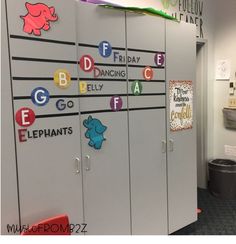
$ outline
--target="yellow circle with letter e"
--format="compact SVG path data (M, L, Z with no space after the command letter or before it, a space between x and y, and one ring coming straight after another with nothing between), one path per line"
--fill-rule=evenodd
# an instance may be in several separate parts
M62 89L66 89L67 88L71 85L71 77L68 71L64 69L59 69L55 71L54 76L54 82L56 86Z

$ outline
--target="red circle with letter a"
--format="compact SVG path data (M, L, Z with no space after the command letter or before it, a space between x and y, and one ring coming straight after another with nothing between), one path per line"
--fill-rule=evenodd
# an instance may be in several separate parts
M81 57L80 62L80 68L85 72L91 72L94 68L94 62L93 58L89 55L85 55Z
M153 71L153 69L152 68L148 66L149 67L145 67L143 71L143 75L144 79L148 81L153 79L153 74L154 76Z
M33 110L29 108L25 107L20 109L16 112L16 114L15 119L18 125L22 126L23 127L28 127L32 125L34 123L35 119L35 114Z

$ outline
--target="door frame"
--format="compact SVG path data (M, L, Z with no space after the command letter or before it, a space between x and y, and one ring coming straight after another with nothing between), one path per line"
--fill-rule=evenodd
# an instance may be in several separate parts
M207 152L208 139L207 135L208 127L208 116L207 112L208 96L208 56L208 41L205 39L199 39L198 37L196 44L196 81L197 114L197 184L199 188L207 188ZM201 106L201 109L199 113L199 106ZM198 103L200 98L200 104Z

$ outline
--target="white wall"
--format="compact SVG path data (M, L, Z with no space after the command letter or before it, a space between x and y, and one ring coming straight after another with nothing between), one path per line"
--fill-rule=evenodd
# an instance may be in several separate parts
M215 20L216 24L215 29L215 47L214 51L215 55L215 62L219 59L229 59L231 62L231 80L235 81L236 63L236 0L217 0L216 7L216 12ZM236 157L230 156L225 156L224 151L224 145L236 146L236 131L228 130L224 128L223 123L222 108L227 106L229 97L228 93L229 81L216 81L215 79L214 84L214 144L213 143L214 151L214 158L230 158L236 160Z

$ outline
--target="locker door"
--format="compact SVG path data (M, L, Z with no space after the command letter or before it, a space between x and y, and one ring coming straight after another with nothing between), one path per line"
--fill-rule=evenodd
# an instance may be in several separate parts
M167 130L169 147L168 160L168 189L169 223L169 232L171 233L197 220L197 214L196 210L197 206L196 151L196 125L195 96L191 102L191 89L195 95L195 69L196 49L195 26L190 24L166 21L166 50L167 56L166 60L167 70L167 89L168 93L167 98L168 105L167 120ZM190 100L189 102L178 102L187 98ZM176 102L168 103L172 100L174 95ZM189 123L191 116L193 122ZM191 107L186 109L192 102ZM168 91L173 90L172 94ZM174 114L179 116L173 116L173 110ZM182 121L177 118L183 118ZM181 108L183 110L181 115Z
M90 4L79 3L78 10L79 55L80 98L82 151L83 171L84 201L85 221L88 225L88 234L130 234L130 203L129 180L129 169L127 123L127 86L125 52L125 17L123 12L107 10Z
M80 166L80 137L77 76L76 53L75 16L75 1L67 1L66 6L68 11L64 11L65 5L62 1L43 1L45 11L49 11L47 7L55 7L50 10L56 21L50 21L50 28L37 30L37 26L41 26L36 18L28 15L31 7L37 12L43 5L33 5L39 1L31 1L30 6L23 0L16 1L12 0L7 0L7 7L11 62L15 126L19 188L21 225L30 225L41 220L61 214L68 214L71 224L83 224L82 177ZM20 16L27 16L25 22ZM27 18L32 18L30 23ZM54 15L57 14L58 20Z
M131 172L131 190L132 234L167 234L167 197L166 174L166 155L165 151L166 129L166 122L165 118L166 114L165 95L165 49L164 20L157 17L143 16L131 14L127 14L127 44L129 61L128 63L129 95L128 99L129 115L130 156Z

